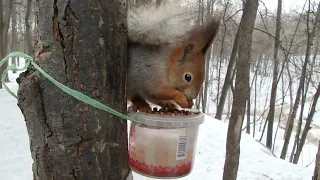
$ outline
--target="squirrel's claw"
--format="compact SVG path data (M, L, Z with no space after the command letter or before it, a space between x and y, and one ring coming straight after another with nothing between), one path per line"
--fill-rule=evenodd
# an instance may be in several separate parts
M147 113L152 113L152 110L149 104L144 100L140 98L136 98L132 99L131 97L132 106L131 104L128 108L129 113L130 112L138 112L136 111Z

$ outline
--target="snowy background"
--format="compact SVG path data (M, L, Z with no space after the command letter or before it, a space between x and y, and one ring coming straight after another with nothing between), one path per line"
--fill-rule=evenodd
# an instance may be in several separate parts
M241 149L240 162L238 174L238 179L255 180L311 180L314 168L314 164L317 148L317 143L319 139L319 128L313 128L309 133L314 136L313 141L306 141L298 166L278 158L280 154L283 144L283 129L279 125L277 136L273 153L263 145L265 142L265 135L262 139L262 142L259 142L261 134L260 125L256 125L256 137L254 138L250 135L246 134L244 129L241 141ZM20 110L17 106L17 100L3 89L0 89L0 107L1 111L0 126L0 174L1 180L32 180L32 160L29 147L29 140L25 123L23 116ZM225 148L228 124L228 120L219 121L208 115L206 115L204 124L200 126L195 163L192 173L188 176L180 179L188 180L192 179L196 180L199 179L203 180L222 179L225 154ZM259 95L260 103L256 106L262 108L266 100L268 101L269 86L271 81L271 77L263 79L261 86L263 87ZM13 92L17 92L18 86L15 80L19 74L12 74L10 71L9 76L11 82L7 84ZM320 126L320 105L318 102L317 111L313 120L314 127ZM151 179L134 174L134 180L140 180ZM291 143L287 154L290 155L295 134L293 132ZM311 98L306 104L305 117L307 116ZM210 102L209 109L215 109L214 101ZM223 78L226 65L223 65L222 74ZM261 118L258 122L263 124L265 119ZM278 126L276 121L274 131L275 134ZM311 97L314 88L309 88ZM24 66L21 58L21 62L20 66ZM244 128L247 123L244 122ZM279 91L281 95L281 87ZM256 118L260 118L258 114ZM214 94L209 97L214 97ZM290 102L287 99L286 103Z

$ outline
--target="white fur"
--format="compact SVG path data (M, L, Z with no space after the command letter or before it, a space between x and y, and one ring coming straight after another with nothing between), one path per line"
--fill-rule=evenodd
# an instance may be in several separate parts
M128 32L129 40L146 44L162 44L173 43L180 40L185 37L186 33L187 33L192 29L190 13L187 7L179 6L176 4L168 3L161 6L157 8L154 6L150 7L146 6L139 7L135 9L129 9L128 16Z

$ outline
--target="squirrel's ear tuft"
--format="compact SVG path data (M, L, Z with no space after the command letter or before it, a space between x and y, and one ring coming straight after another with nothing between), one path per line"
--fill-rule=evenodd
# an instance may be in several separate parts
M218 33L220 25L220 17L215 17L211 19L206 23L206 24L199 27L194 27L196 28L192 29L189 37L189 40L195 42L196 46L198 51L201 51L201 53L206 54L207 51Z

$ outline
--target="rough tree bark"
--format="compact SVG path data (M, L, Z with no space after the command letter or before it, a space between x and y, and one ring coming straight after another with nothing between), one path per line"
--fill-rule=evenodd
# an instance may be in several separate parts
M33 162L32 170L35 180L68 180L72 179L91 180L124 180L130 171L127 161L127 125L126 121L101 110L92 107L79 101L63 92L32 68L29 68L26 72L22 73L19 78L18 104L25 118L30 141L30 146ZM109 106L122 113L126 113L126 82L127 20L127 2L122 0L110 1L92 1L86 0L80 1L72 0L68 1L44 0L38 0L37 4L39 8L37 26L37 40L35 46L35 60L46 72L62 83L91 97Z
M282 0L278 0L277 10L276 25L275 38L274 47L273 58L274 62L273 71L273 79L271 93L270 99L270 103L269 108L270 106L269 112L267 117L268 125L267 131L266 146L270 149L272 148L273 126L274 121L275 105L277 90L278 80L278 76L279 72L278 67L279 65L278 54L280 42L281 19L282 5Z
M252 34L256 18L257 11L259 3L258 0L247 0L244 6L243 13L239 27L239 58L236 64L236 78L235 87L232 110L228 128L226 150L226 157L224 167L223 180L236 180L239 165L240 147L241 133L245 110L248 93L248 89L250 68L249 69L250 64L252 43Z
M307 66L309 62L310 55L310 51L313 45L313 44L318 27L320 23L320 2L318 5L316 16L315 23L311 31L307 30L307 45L304 63L302 70L301 76L298 87L296 95L296 97L292 112L290 116L290 122L288 125L288 129L286 134L284 144L281 153L280 158L285 159L286 157L287 152L289 143L291 137L293 126L293 120L295 119L299 104L302 91L302 88L305 82L306 73L307 69ZM307 17L307 27L309 30L309 26L310 6L310 0L309 1L309 5Z

